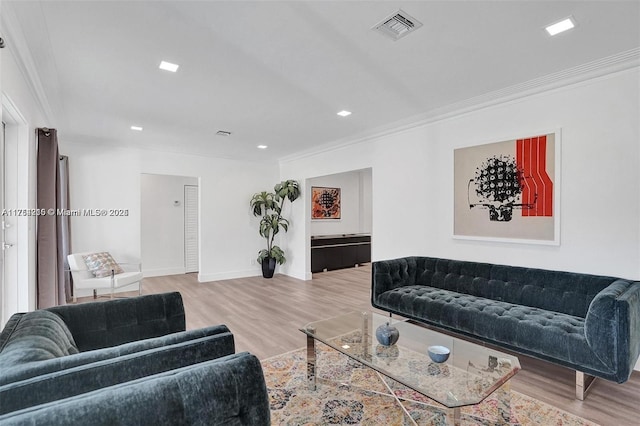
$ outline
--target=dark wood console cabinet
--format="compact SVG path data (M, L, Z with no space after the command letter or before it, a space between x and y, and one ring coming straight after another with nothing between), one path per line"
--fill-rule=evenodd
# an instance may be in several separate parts
M339 235L311 236L311 273L353 267L371 261L371 236L367 234L343 234Z

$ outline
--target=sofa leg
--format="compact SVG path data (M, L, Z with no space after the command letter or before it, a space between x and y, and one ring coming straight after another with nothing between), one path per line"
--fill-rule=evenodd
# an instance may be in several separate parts
M584 400L587 394L596 378L596 377L589 375L579 371L576 371L576 398L581 401Z

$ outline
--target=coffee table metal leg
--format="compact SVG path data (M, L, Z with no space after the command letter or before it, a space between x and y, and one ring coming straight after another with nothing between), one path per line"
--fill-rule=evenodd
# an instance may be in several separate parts
M307 336L307 374L308 386L309 390L316 390L316 353L315 340L312 336Z
M370 355L369 352L370 343L369 340L369 323L371 319L370 315L366 312L363 312L362 315L363 322L362 329L363 358L368 359Z
M458 426L462 423L460 423L461 411L460 407L456 407L454 408L450 408L446 409L446 424L452 426Z
M504 414L503 419L504 423L503 424L507 425L511 424L511 391L510 380L503 384L501 388L497 390L498 394L502 399L504 404Z

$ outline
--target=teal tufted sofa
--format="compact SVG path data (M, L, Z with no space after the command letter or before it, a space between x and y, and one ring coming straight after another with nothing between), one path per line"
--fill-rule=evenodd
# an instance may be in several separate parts
M568 367L581 373L621 383L629 379L640 353L640 282L602 276L427 257L408 257L374 262L372 269L372 305L377 308L464 335L508 349Z
M92 419L87 424L134 424L141 414L152 423L167 424L208 424L269 425L268 398L260 365L251 354L235 354L234 336L225 325L219 325L186 332L184 306L178 292L74 305L61 306L12 316L0 335L0 424L78 424L76 418ZM192 412L200 413L201 417L195 422ZM42 418L42 423L28 420ZM127 392L136 397L127 398Z

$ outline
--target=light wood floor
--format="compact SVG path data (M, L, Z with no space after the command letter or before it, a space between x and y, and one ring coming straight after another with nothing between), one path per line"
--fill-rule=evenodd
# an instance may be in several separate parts
M305 343L304 335L297 329L309 322L337 315L350 310L370 310L370 264L357 268L314 274L312 281L303 281L278 274L270 280L257 277L202 283L198 283L195 273L165 277L145 278L143 282L143 294L178 291L182 294L186 310L187 328L192 329L215 324L226 324L234 334L237 351L249 351L262 359L303 347ZM574 399L575 385L575 371L520 355L522 369L512 380L512 389L605 426L640 425L640 372L634 372L631 379L623 385L597 379L585 402Z

